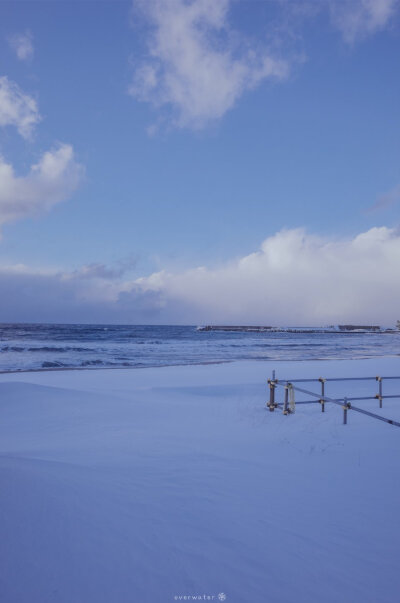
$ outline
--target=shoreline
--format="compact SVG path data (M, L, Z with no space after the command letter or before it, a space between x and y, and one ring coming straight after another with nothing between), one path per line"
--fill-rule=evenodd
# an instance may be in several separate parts
M109 366L53 367L18 369L12 369L8 370L0 369L0 375L34 373L57 372L105 371L122 370L127 371L131 370L152 369L179 367L204 366L251 362L260 363L275 363L279 364L284 363L306 363L344 361L358 361L391 358L400 358L400 354L380 354L382 355L370 356L336 357L328 357L296 359L290 359L284 358L274 359L270 357L266 358L247 358L239 359L235 358L231 359L199 362L187 363L180 363L156 365L128 366Z

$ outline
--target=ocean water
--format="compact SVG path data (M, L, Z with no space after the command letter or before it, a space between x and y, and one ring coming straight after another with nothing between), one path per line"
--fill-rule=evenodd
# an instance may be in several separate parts
M360 358L368 358L382 356L400 356L400 333L334 333L238 332L200 331L194 326L79 325L21 324L0 324L0 371L13 371L79 368L146 367L226 362L241 360L270 360L279 361Z

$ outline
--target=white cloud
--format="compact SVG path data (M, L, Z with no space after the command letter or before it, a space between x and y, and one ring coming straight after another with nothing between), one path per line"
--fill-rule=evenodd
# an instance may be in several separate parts
M32 59L34 53L33 40L32 33L28 31L21 34L16 34L9 37L9 42L10 46L16 54L18 59L23 61L27 61Z
M55 149L44 153L37 164L33 165L26 176L17 176L12 165L0 157L0 224L34 215L48 210L55 204L65 199L75 190L82 178L84 169L75 161L72 145L62 144Z
M142 11L150 22L152 29L148 44L149 57L137 66L130 92L138 100L150 102L158 107L165 106L172 108L174 125L181 127L201 128L209 122L221 117L231 108L245 91L253 88L268 78L285 78L288 73L288 65L285 61L275 58L265 49L257 51L248 49L246 43L239 47L233 43L228 20L228 12L231 0L192 0L188 2L184 0L135 0L134 5Z
M269 79L282 80L289 75L289 62L272 54L264 41L246 39L238 32L233 30L229 21L229 11L234 0L133 0L134 14L138 22L145 18L150 26L146 33L147 53L146 58L136 59L134 77L128 92L139 101L147 102L159 109L166 109L169 120L174 126L198 129L221 117L234 106L243 94ZM399 5L399 0L325 0L321 2L306 0L300 2L289 0L275 0L276 13L268 31L269 40L274 47L291 47L294 39L299 38L297 30L305 26L305 22L328 10L334 27L340 31L345 41L351 44L388 27ZM153 133L158 128L153 123L148 132Z
M340 31L345 41L351 44L358 40L382 30L387 27L399 4L397 0L331 0L330 5L331 15L333 23Z
M265 240L258 251L215 268L198 267L179 272L162 271L132 281L101 265L88 266L73 272L48 271L36 272L24 267L0 268L0 289L9 292L0 299L0 312L8 320L94 320L115 322L192 323L228 323L313 325L349 322L392 324L399 318L400 280L400 232L380 226L347 240L329 240L311 235L300 229L281 231ZM29 299L24 302L22 293L28 285L30 293Z
M189 321L214 322L243 322L266 324L319 324L327 322L356 321L360 320L393 322L399 316L398 301L400 297L400 233L383 227L373 229L350 240L330 241L306 234L303 230L284 230L265 240L259 251L216 269L198 268L179 273L170 273L163 271L136 281L143 291L158 293L163 302L167 313L176 305Z
M31 136L34 126L41 120L36 101L30 96L22 92L19 86L13 81L9 80L7 76L0 76L0 127L9 126L15 126L22 137L27 138Z

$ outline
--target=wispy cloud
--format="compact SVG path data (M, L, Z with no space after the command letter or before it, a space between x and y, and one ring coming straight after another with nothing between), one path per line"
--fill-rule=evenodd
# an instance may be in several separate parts
M76 189L82 178L84 171L84 167L75 161L72 145L62 144L56 148L43 154L38 163L32 166L27 176L17 176L12 165L0 157L0 224L31 216L48 210L57 203L65 199Z
M162 271L134 280L127 280L102 265L91 265L74 272L50 271L33 271L26 267L0 268L0 289L11 292L0 299L0 313L9 320L95 320L119 322L203 323L314 324L366 321L394 324L399 317L398 300L400 296L400 232L382 227L372 229L350 239L330 240L310 235L301 229L283 230L265 240L256 252L217 267L198 267L178 272ZM21 293L29 284L30 296L24 305L20 300L25 298Z
M235 106L244 93L255 88L267 80L282 80L288 77L293 57L290 61L272 52L270 48L290 48L294 39L302 40L300 34L307 22L328 11L333 28L339 31L346 43L353 44L390 26L399 4L400 0L327 0L323 2L286 0L275 0L276 15L269 29L269 47L265 41L249 39L233 29L229 17L232 0L133 0L133 22L147 22L146 40L147 52L143 59L136 59L133 79L129 89L130 94L139 101L148 102L159 110L159 118L177 127L199 129L220 118ZM158 128L154 123L148 130L153 134ZM299 52L296 60L303 55Z
M388 208L394 205L400 201L400 184L394 188L378 196L374 204L367 208L367 213L383 210Z
M246 40L239 44L237 36L234 43L228 16L231 0L198 0L194 1L176 0L135 0L134 6L140 14L146 16L151 28L148 40L148 57L138 64L129 93L139 100L149 102L158 107L168 106L172 111L172 123L179 127L200 128L228 112L246 91L254 88L267 79L284 79L288 74L288 62L273 56L265 47L250 50Z
M335 27L339 29L345 41L351 44L370 35L382 30L388 26L399 5L399 0L331 0L329 5L332 21Z
M110 281L120 279L129 272L136 266L137 261L133 256L119 261L110 266L100 263L92 263L85 265L71 273L71 277L81 279L104 279Z
M9 80L7 76L0 76L0 127L8 126L12 126L16 127L20 135L25 138L29 138L32 134L34 128L41 119L36 100L32 97L24 93L18 85L14 81Z
M12 35L8 38L9 44L13 51L15 52L18 59L24 61L28 61L32 59L34 54L33 37L30 31L26 31L25 33L20 33Z

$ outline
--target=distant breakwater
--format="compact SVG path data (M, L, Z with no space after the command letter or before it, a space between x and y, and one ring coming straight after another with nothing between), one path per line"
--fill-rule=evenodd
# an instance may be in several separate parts
M383 329L377 325L341 325L325 327L285 327L263 326L249 326L227 325L207 325L197 327L197 331L242 332L262 332L285 333L305 333L332 334L336 333L341 334L352 333L356 334L365 333L400 333L400 329L393 329L389 328Z

